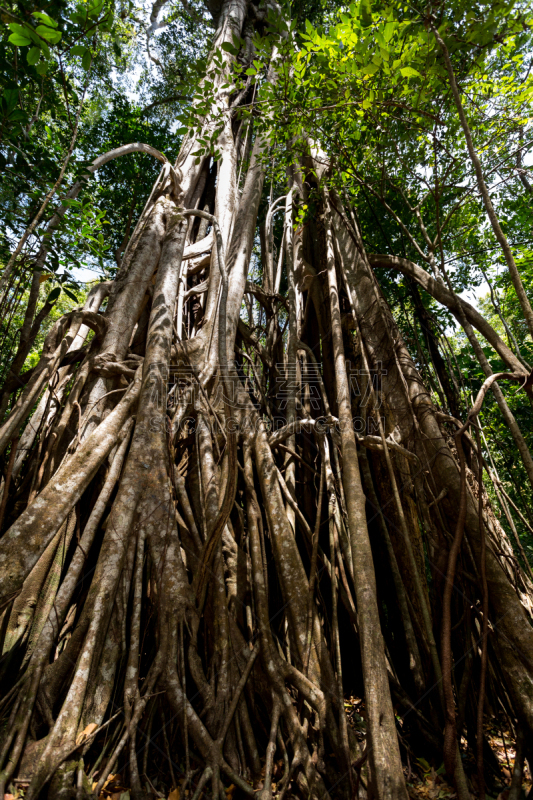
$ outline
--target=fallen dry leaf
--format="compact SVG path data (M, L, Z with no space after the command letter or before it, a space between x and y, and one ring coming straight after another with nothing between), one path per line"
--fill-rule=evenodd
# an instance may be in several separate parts
M79 745L95 731L98 727L96 723L89 723L83 731L79 733L76 739L76 744Z
M116 780L117 775L111 774L110 774L106 780L104 784L103 789L105 790L107 786L111 783Z
M179 788L174 788L170 793L168 797L168 800L180 800L180 792Z

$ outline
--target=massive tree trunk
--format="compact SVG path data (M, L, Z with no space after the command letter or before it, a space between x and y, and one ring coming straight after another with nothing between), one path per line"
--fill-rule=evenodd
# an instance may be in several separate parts
M449 652L458 660L474 646L481 611L468 626L460 622L484 595L478 564L484 536L492 634L488 644L493 676L501 672L509 695L508 712L533 736L533 649L531 583L501 555L512 552L485 499L481 528L476 499L482 491L474 474L466 487L453 445L453 420L438 415L395 326L347 209L322 186L321 217L293 233L293 197L309 190L305 169L288 182L281 253L273 259L272 205L261 240L264 250L262 284L248 279L263 192L262 137L256 134L249 158L240 146L243 122L223 87L233 59L220 45L238 40L248 19L245 2L225 0L220 10L214 48L225 61L214 82L213 119L223 115L216 172L207 157L194 157L194 136L186 138L174 169L165 163L111 286L89 298L86 308L60 319L47 338L40 363L0 428L0 442L10 460L3 491L6 502L0 546L2 733L0 796L13 779L29 781L25 798L91 796L116 772L138 799L181 779L197 797L208 781L216 798L231 784L246 795L297 792L307 797L366 796L389 800L407 797L399 736L410 730L430 757L441 758L443 723L456 713L440 684L452 668ZM466 493L465 549L455 581L465 592L443 608L441 598L461 497ZM361 696L366 728L347 723L344 691ZM460 738L475 692L467 676L458 709ZM461 797L469 793L459 758L452 771ZM437 646L446 613L454 618L453 637ZM283 271L289 288L286 298L279 293ZM429 583L424 559L433 565Z

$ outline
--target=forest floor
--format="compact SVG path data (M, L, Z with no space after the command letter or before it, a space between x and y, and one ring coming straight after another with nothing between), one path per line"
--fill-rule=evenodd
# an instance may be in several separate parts
M453 786L447 781L443 764L436 768L423 758L410 758L405 771L406 781L410 797L414 800L452 800L456 795ZM498 719L493 719L486 722L485 733L491 749L500 765L501 773L504 783L499 786L499 791L494 793L486 792L486 800L507 800L508 796L516 752L514 739L506 723ZM352 697L344 701L349 722L364 747L365 722L363 702L358 698ZM525 762L522 798L526 798L533 787L533 778ZM467 774L476 776L477 769L475 760L471 753L467 753L465 748L464 764ZM477 784L475 776L473 781Z
M417 758L415 765L411 769L411 775L406 771L407 784L410 797L414 800L451 800L456 796L453 788L445 777L443 764L439 769L435 769L424 758ZM507 800L516 751L515 744L508 730L498 731L488 724L486 730L487 739L500 765L502 776L508 786L501 786L499 794L494 793L494 797L487 791L485 800ZM525 762L522 798L527 797L533 785L532 778ZM476 764L472 755L468 754L464 760L466 773L476 776Z
M412 769L410 778L406 771L407 784L410 797L414 800L451 800L456 797L455 791L442 774L440 769L436 770L423 759L417 759L416 765ZM491 738L491 746L502 767L502 772L506 780L510 783L511 777L510 765L512 770L515 752L514 745L507 744L508 763L501 736ZM533 785L529 772L526 767L522 789L522 799L527 797ZM494 800L507 800L509 792L508 786L503 788ZM475 765L472 761L470 773L475 772ZM491 800L491 795L486 793L486 800Z
M453 786L445 778L443 765L437 768L424 759L411 756L405 769L406 783L411 800L453 800L456 796ZM498 718L486 722L485 729L486 737L494 754L500 765L501 775L504 782L499 785L497 780L493 783L500 791L486 792L486 800L508 800L509 788L515 756L515 742L509 729ZM345 699L345 707L348 720L364 751L366 727L364 705L360 698L351 697ZM98 800L130 800L130 790L119 772L110 775ZM178 786L166 791L161 787L150 797L165 800L188 800L192 795L188 789L182 790L185 779L178 780ZM27 785L16 781L10 787L11 791L5 794L3 800L23 800ZM526 761L521 800L525 799L533 788L533 778L528 769ZM466 774L476 776L476 763L471 753L467 753L465 748L464 762ZM226 789L226 800L240 800L241 796L233 784ZM274 778L277 770L282 772L282 760L275 764ZM293 800L296 796L289 790L286 795L286 800ZM210 800L205 792L200 796L200 800ZM272 784L274 800L276 796L276 783ZM93 791L97 784L96 780L93 785Z

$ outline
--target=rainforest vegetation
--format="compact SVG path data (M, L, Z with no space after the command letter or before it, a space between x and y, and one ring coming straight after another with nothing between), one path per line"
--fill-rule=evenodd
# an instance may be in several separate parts
M48 0L0 0L0 798L226 800L467 798L521 800L531 793L533 762L533 13L523 1L357 0L351 5L323 0Z

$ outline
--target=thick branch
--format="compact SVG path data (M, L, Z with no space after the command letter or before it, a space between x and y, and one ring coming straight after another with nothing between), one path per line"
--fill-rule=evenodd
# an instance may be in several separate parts
M450 291L445 285L432 277L422 268L407 259L383 254L373 254L368 256L369 262L373 268L391 268L413 278L436 300L447 307L460 322L460 315L459 308L461 307L469 322L481 333L502 359L513 371L527 374L524 367L512 351L499 336L493 328L474 307L466 301Z

